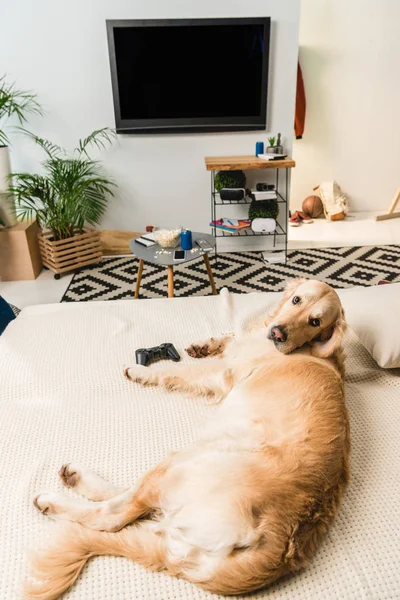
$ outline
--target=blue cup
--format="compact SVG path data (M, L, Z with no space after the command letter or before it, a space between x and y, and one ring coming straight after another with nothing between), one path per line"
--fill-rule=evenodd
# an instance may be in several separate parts
M264 143L261 141L257 142L256 143L256 148L255 155L257 156L264 153Z
M189 230L185 230L181 232L181 248L184 250L191 250L193 246L192 243L192 232Z

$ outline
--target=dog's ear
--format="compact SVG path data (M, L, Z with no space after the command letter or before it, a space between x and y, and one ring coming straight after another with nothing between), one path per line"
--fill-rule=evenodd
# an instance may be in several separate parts
M347 327L345 319L345 315L343 309L341 308L339 316L335 323L327 329L323 330L316 340L311 345L311 355L320 358L327 358L333 355L340 346L342 341L342 339Z

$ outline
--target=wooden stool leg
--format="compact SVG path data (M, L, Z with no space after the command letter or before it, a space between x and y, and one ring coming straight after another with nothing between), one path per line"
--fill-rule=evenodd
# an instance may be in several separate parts
M397 205L400 201L400 188L399 188L396 193L392 201L392 203L387 213L380 215L376 216L375 219L377 221L387 220L400 217L400 211L395 212L395 209Z
M138 299L139 295L140 288L142 275L144 263L143 259L140 259L139 262L137 277L136 282L136 287L134 297L134 299Z
M174 295L174 287L173 270L173 266L168 266L168 298L172 298Z
M211 266L209 259L208 254L204 254L203 256L207 271L212 291L213 295L217 295L217 291L215 285L212 271Z

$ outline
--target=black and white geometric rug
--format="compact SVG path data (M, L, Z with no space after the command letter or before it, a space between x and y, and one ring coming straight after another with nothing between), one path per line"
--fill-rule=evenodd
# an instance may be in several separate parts
M232 292L243 293L258 291L281 291L289 278L303 277L317 279L338 288L375 285L381 280L400 281L400 246L392 246L375 247L353 247L298 250L289 251L287 264L266 264L259 252L223 253L218 256L218 265L210 258L217 290L226 287ZM74 276L61 301L67 302L126 299L132 298L134 293L138 264L138 260L135 256L105 258L100 266L84 268ZM175 296L199 296L212 294L203 259L174 267L174 280ZM142 277L140 298L158 298L167 296L167 268L145 263Z

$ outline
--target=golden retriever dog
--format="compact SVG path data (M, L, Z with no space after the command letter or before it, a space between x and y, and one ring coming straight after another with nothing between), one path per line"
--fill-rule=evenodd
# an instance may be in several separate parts
M275 313L243 339L222 338L194 344L187 350L191 357L209 357L189 364L152 367L134 366L125 370L125 375L133 384L159 386L221 403L196 442L187 448L171 455L145 475L138 485L124 490L108 483L92 471L73 464L64 465L59 472L63 484L86 498L75 499L65 494L41 494L33 501L40 511L54 518L73 522L61 528L45 549L33 552L24 591L24 598L54 599L73 584L88 559L96 555L116 555L128 557L146 567L186 579L211 592L227 595L247 593L267 585L288 573L306 566L334 517L349 476L349 427L344 395L342 338L345 328L344 313L336 292L326 284L317 281L295 280L289 284Z

